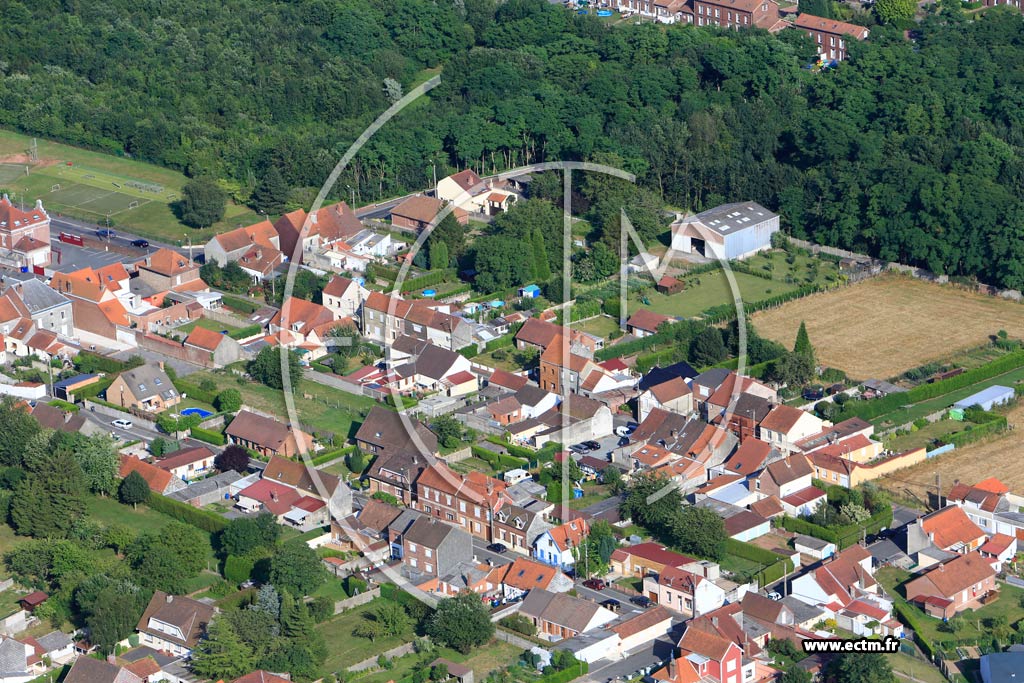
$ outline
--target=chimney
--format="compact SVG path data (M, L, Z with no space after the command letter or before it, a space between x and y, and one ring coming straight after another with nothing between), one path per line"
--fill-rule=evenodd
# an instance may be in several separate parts
M41 199L37 199L36 204L37 205L35 205L37 209L41 210L44 208L43 207Z
M158 362L158 366L161 371L164 371L165 369L165 364L163 360L159 361Z
M315 212L309 215L310 221L310 223L314 225L317 224L317 213Z
M940 572L944 572L944 564L940 564L938 568Z
M676 678L676 661L675 656L671 656L669 660L668 667L668 674L669 680L674 681Z
M107 656L107 660L106 660L109 664L116 665L116 659L115 655L111 654ZM6 198L6 195L3 196Z
M273 502L278 500L277 492L271 491L270 496Z
M170 594L166 594L166 603L170 604L171 603L173 602L174 596Z

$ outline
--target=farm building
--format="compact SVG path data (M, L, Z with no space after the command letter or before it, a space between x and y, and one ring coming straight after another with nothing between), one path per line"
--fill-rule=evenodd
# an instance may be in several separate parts
M965 398L955 403L953 407L963 410L976 405L980 406L984 410L991 410L994 406L1006 404L1015 398L1015 389L999 385L994 385Z
M672 239L671 247L674 251L690 254L694 253L710 258L741 259L770 248L772 235L779 230L779 216L755 202L740 202L720 206L695 215L689 214L678 219L671 225Z

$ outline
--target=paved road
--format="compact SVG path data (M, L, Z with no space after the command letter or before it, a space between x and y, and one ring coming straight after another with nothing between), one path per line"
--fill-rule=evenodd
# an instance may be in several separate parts
M102 226L66 217L51 217L51 229L52 241L58 241L59 232L65 232L93 240L100 240L95 233ZM140 255L144 255L165 247L185 254L188 250L170 244L149 240L150 245L148 249L140 249L132 246L131 242L137 239L148 239L137 235L125 232L116 228L117 237L103 241L119 247L129 249Z
M110 423L115 418L83 409L82 414L91 422L103 430L113 434L124 441L142 441L147 443L159 436L167 437L159 432L154 424L142 419L125 414L125 419L132 420L133 426L129 429L122 429L115 427Z

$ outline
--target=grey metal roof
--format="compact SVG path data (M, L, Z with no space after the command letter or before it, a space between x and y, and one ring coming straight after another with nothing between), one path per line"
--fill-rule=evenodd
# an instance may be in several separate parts
M71 303L69 299L36 278L25 281L16 286L16 291L32 315L40 313L49 309Z
M719 206L697 214L696 218L707 227L718 233L723 235L745 229L779 216L756 202L738 202Z
M794 540L794 542L806 547L818 550L824 550L830 543L818 538L806 535L797 535Z

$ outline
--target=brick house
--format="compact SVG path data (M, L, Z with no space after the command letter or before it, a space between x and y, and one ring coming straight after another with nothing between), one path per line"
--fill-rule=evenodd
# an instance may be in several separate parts
M420 517L401 536L402 560L405 565L416 573L434 577L447 575L460 564L471 562L473 557L472 537L466 531L440 522L436 519Z
M835 20L819 17L801 12L794 22L794 28L806 33L817 46L819 56L823 59L842 61L847 58L847 40L865 40L869 34L869 28Z
M15 267L45 266L49 264L51 259L50 248L50 218L39 199L31 209L22 210L16 207L5 193L0 199L0 262L6 262Z
M391 220L393 225L397 227L421 231L433 223L447 203L435 198L417 195L409 198L394 207L391 211ZM451 212L457 221L463 225L468 224L468 215L466 211L457 207Z
M363 453L375 457L366 473L371 493L382 492L393 495L407 505L412 503L413 483L427 464L426 459L428 455L436 455L438 451L437 437L423 424L414 418L401 416L397 413L375 405L370 411L355 435L356 444ZM406 426L407 420L412 428L412 434Z
M495 515L508 501L504 494L506 486L504 482L474 471L464 475L451 470L445 462L437 462L425 468L415 481L415 496L412 507L428 516L461 527L475 536L488 541L493 540Z
M363 230L361 222L346 202L342 201L335 204L323 207L309 216L303 208L283 215L273 225L279 237L280 249L288 259L294 258L301 260L303 254L313 253L356 234ZM299 248L299 254L294 254L307 219L309 223L309 228L302 237L302 243Z
M161 412L180 403L181 397L161 365L144 365L122 372L107 389L105 395L107 401L126 408L133 408L154 413Z
M276 419L257 414L243 409L236 416L225 431L228 442L250 448L266 456L282 455L287 457L297 455L312 448L312 436Z
M992 592L996 590L995 571L990 562L977 553L968 553L949 561L906 583L905 587L907 601L919 604L926 613L937 618L948 619L960 611L977 608L984 604L984 599Z
M254 247L261 247L274 251L280 251L280 238L272 223L268 219L261 222L216 235L209 240L204 247L204 255L207 263L215 263L222 267L231 261L238 261Z
M159 291L175 290L186 291L209 291L207 285L200 279L199 266L183 255L170 249L162 248L147 257L138 264L139 279Z
M779 4L771 0L694 0L693 7L694 19L697 26L716 26L735 29L746 28L753 26L766 29L773 29L779 22ZM726 257L733 257L727 253Z
M213 471L215 455L212 450L204 446L183 448L175 451L158 460L153 464L158 468L168 472L176 478L188 481L202 477Z

